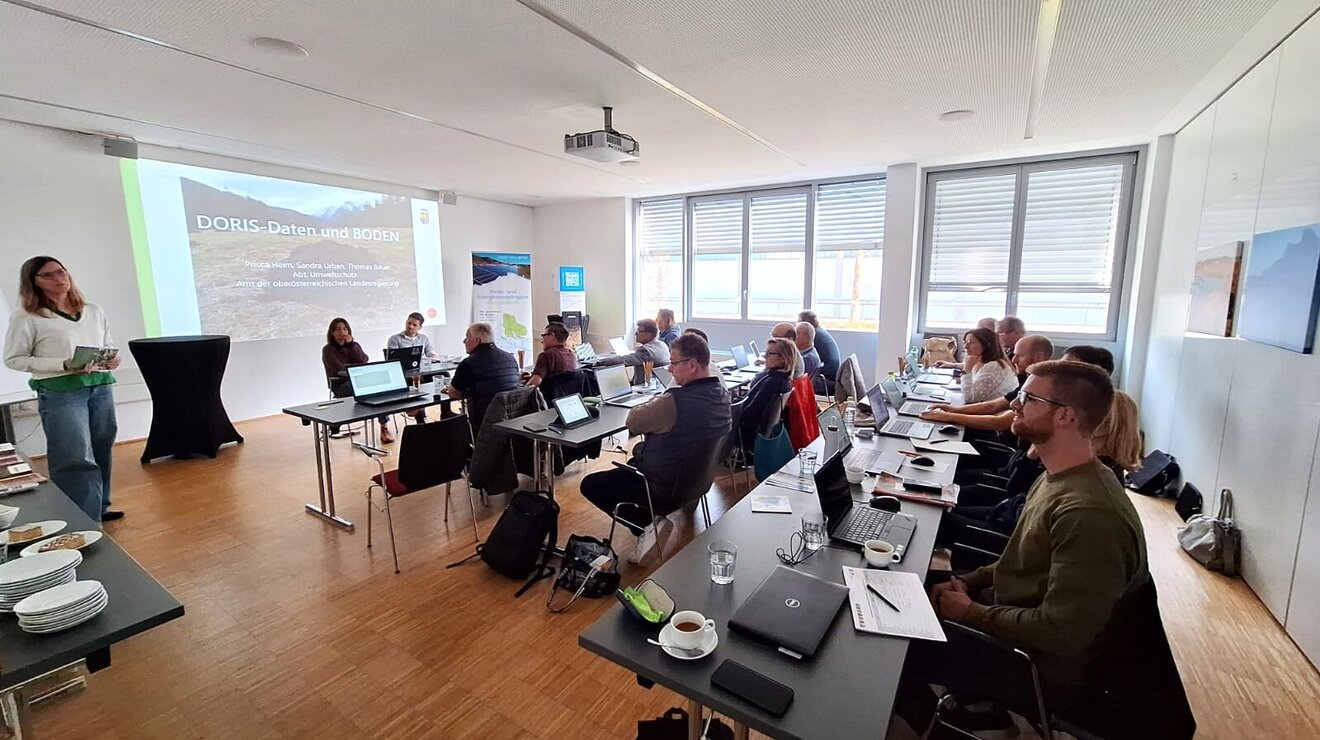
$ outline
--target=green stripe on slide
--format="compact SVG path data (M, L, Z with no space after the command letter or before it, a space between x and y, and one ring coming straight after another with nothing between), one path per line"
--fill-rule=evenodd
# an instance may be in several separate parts
M121 173L127 213L137 275L146 337L161 336L161 325L155 290L150 251L137 169L135 160L121 159Z

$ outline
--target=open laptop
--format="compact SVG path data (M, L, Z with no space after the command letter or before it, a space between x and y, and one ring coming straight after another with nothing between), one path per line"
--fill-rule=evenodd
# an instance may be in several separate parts
M401 362L394 360L361 364L347 367L347 373L355 401L367 405L382 405L405 400L416 395L410 391Z
M653 377L655 378L662 388L668 388L674 385L673 376L667 368L653 368Z
M385 359L400 362L404 369L405 375L415 375L421 371L424 348L420 345L415 346L385 349Z
M931 423L910 419L900 419L892 406L887 403L882 403L875 408L878 433L893 436L927 440L936 428ZM888 419L882 423L881 413L887 414Z
M872 508L868 503L854 502L844 467L845 450L841 450L829 458L814 475L816 491L831 540L859 549L869 539L881 539L894 545L893 562L901 561L915 531L917 520L909 515Z
M593 363L597 360L598 356L593 347L590 343L584 341L577 345L574 350L578 363L582 365L588 365Z
M933 408L934 404L930 403L904 400L904 393L897 382L887 379L880 382L884 394L889 403L896 409L900 415L918 416Z
M624 366L614 365L596 369L595 373L603 402L609 405L631 408L642 404L652 399L653 395L634 393Z
M930 367L924 369L915 379L917 383L923 384L946 385L954 379L954 370L951 368L938 368Z
M845 586L781 565L776 568L734 613L730 620L732 627L776 646L781 652L799 659L813 656L832 625L840 608L847 599L848 590Z
M560 429L571 429L591 423L595 418L584 403L581 395L576 393L569 396L554 399L553 403L558 414L557 419L549 425Z
M613 353L620 356L632 353L633 349L627 343L622 336L609 339L609 343Z

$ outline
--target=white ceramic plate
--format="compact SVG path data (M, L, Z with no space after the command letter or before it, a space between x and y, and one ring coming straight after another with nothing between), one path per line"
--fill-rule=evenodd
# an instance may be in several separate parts
M104 591L102 583L96 580L77 581L48 589L24 599L15 608L15 613L21 617L30 617L71 608L94 598Z
M77 551L64 550L35 555L27 558L19 558L0 565L0 590L7 586L19 586L24 583L37 580L57 573L82 562L82 555Z
M42 628L73 621L79 617L89 612L100 612L108 603L108 596L103 592L90 601L73 609L65 610L46 616L29 618L19 617L19 624L25 627L37 627Z
M678 631L668 622L662 629L658 638L659 642L666 643L661 649L670 656L681 660L699 660L708 656L714 651L718 644L718 635L716 630L709 631L707 638L700 647L702 652L694 655L669 647L672 633Z
M20 624L20 628L27 632L34 634L50 634L63 631L88 621L96 616L104 610L104 606L102 608L77 617L75 620L67 623L61 623L53 626L37 627L33 627L29 628Z
M22 582L21 584L6 586L4 590L0 591L0 602L15 603L25 597L46 589L75 580L75 568L70 567L66 569L36 580Z
M84 536L85 541L81 548L75 548L80 550L98 542L104 536L101 531L91 531L73 532L67 534L80 534ZM47 538L47 539L34 543L24 548L19 554L23 557L29 557L40 553L40 548L54 538Z
M59 520L51 520L20 525L16 528L22 529L26 529L33 526L39 526L43 529L40 538L43 539L57 534L67 526L66 522ZM9 543L9 529L0 533L0 546L7 546Z

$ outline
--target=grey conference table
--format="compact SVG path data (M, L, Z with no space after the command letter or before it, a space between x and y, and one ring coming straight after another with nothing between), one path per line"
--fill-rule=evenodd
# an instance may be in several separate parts
M305 504L306 511L336 526L351 531L356 525L336 513L329 428L376 418L383 415L407 412L451 401L447 397L439 395L434 383L421 384L417 393L406 400L384 405L370 405L358 403L351 397L323 401L284 408L283 413L299 418L305 426L313 428L317 470L319 502Z
M695 609L716 622L719 642L712 656L697 661L678 661L645 641L656 636L657 628L638 623L617 604L578 636L580 646L690 699L690 715L700 717L700 707L709 707L738 723L741 736L747 726L777 738L828 738L835 740L882 737L886 732L908 644L908 640L856 632L847 609L841 609L815 658L801 662L780 654L772 647L729 629L730 616L780 563L776 548L788 549L790 535L800 529L801 514L821 509L816 495L761 484L751 494L788 495L794 514L753 513L750 494L650 576L672 596L678 609ZM793 688L795 699L783 718L776 718L710 685L710 676L725 659L732 659ZM904 501L902 511L915 517L918 523L906 557L891 569L912 572L924 579L943 510L935 505ZM860 552L826 546L796 568L841 584L843 566L866 566ZM707 546L716 539L733 541L738 547L734 583L722 586L711 582ZM854 439L854 447L882 446L886 456L913 448L906 439L877 435L873 441ZM903 474L941 483L952 481L957 455L923 453L949 465L943 473ZM854 500L868 500L861 486L853 486ZM698 738L700 729L692 721L689 737Z
M536 487L554 493L553 463L548 452L554 446L578 448L588 445L626 429L626 419L630 409L601 403L597 408L600 415L590 423L570 429L552 431L548 425L557 419L557 412L553 408L498 422L495 426L499 430L533 440L536 460ZM548 427L545 431L532 431L527 425L539 425ZM549 480L542 482L542 474Z
M77 580L99 580L109 595L109 603L99 615L84 623L54 635L35 635L23 632L13 615L0 615L0 706L6 719L17 725L16 737L31 738L25 688L35 680L83 660L91 671L109 667L109 646L184 615L184 606L108 536L82 550L83 560L76 570ZM48 520L61 520L68 523L65 532L101 529L53 483L47 481L33 491L16 494L0 499L7 506L19 507L16 525ZM20 545L8 549L9 558L19 558Z

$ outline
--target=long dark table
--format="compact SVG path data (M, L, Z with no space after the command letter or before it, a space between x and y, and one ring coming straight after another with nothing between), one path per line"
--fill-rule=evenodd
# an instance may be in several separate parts
M873 738L885 735L909 641L855 631L847 609L841 609L815 658L801 662L778 653L775 648L728 629L730 616L780 563L775 550L788 547L790 534L799 530L802 513L821 510L816 495L763 484L751 493L789 496L793 514L753 513L749 495L650 576L674 598L677 610L695 609L716 622L720 644L711 656L697 661L676 660L645 641L656 636L657 628L639 623L616 605L578 636L580 646L689 698L693 715L708 706L738 723L777 738ZM725 659L733 659L793 688L796 697L784 718L774 718L744 701L711 686L709 677ZM903 562L890 566L893 570L914 572L924 580L943 510L935 505L904 501L902 511L917 518L917 527ZM796 568L842 584L842 566L867 566L859 552L826 546ZM707 545L716 539L732 540L738 547L734 583L722 586L711 582ZM881 447L889 453L913 447L903 438L877 436L872 440L854 439L854 448ZM950 465L943 473L925 472L920 478L939 483L951 482L956 466L956 455L923 453ZM852 487L855 501L869 500L858 484ZM819 450L823 442L818 438L812 447Z
M97 617L68 630L50 635L32 635L21 630L13 614L0 614L0 701L23 722L26 718L27 708L21 689L24 683L105 651L101 665L108 665L108 650L111 645L183 616L185 607L177 600L110 537L106 537L82 550L83 560L76 570L77 580L99 580L109 595L108 605ZM0 498L0 504L21 508L14 525L54 519L68 522L65 532L101 529L53 483L46 482L33 491ZM9 558L17 558L22 547L9 547Z
M319 504L305 504L306 511L334 525L351 531L355 528L353 523L337 514L335 502L329 428L376 418L383 415L409 412L437 404L448 403L451 399L441 395L433 384L421 384L419 392L405 400L385 405L370 405L359 403L352 397L334 399L284 408L283 413L299 418L305 426L312 426L317 467Z

